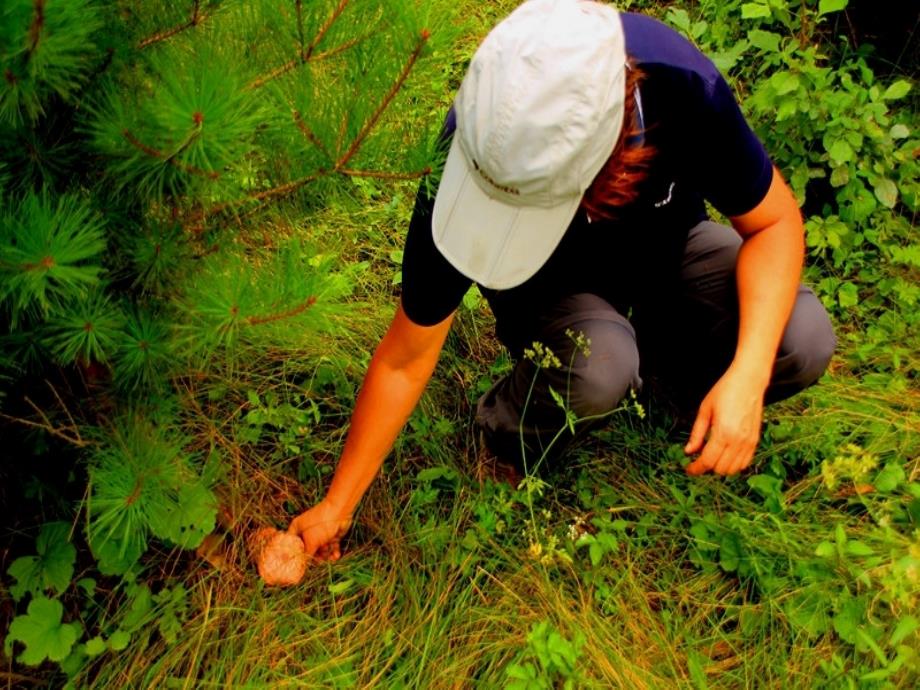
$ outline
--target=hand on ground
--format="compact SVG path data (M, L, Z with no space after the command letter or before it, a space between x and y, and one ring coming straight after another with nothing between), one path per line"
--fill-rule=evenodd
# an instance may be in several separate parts
M299 536L303 542L307 559L314 558L319 561L337 561L341 555L340 542L350 527L352 521L350 515L344 515L337 509L324 500L295 518L291 523L287 533Z
M684 451L688 455L701 454L685 468L689 475L698 475L709 471L723 475L733 475L745 469L751 464L760 436L760 430L763 408L763 389L755 384L748 378L729 370L719 380L703 400Z

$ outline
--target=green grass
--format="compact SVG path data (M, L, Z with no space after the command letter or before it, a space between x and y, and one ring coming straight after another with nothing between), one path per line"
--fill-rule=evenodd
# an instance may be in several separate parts
M502 686L509 666L539 660L526 638L535 625L546 619L566 640L585 635L573 675L579 687L813 687L822 676L816 665L838 653L857 664L862 658L828 632L812 635L790 617L786 603L815 585L793 576L797 561L810 558L820 541L832 538L835 524L883 552L900 544L849 503L828 499L811 473L785 486L785 514L773 515L742 480L686 479L667 455L667 444L647 423L621 419L604 432L608 442L591 442L576 455L575 466L558 474L541 499L490 481L477 482L476 459L463 454L463 432L453 436L457 473L428 483L416 481L425 450L409 447L388 466L366 500L341 562L311 569L303 586L288 590L263 590L237 536L231 537L228 564L218 572L201 562L187 563L180 573L189 589L192 614L171 646L154 634L149 647L103 659L83 678L88 686L258 687L267 685L429 687ZM238 473L228 479L242 525L285 520L285 507L306 506L319 495L291 479L291 470L245 452ZM794 419L804 433L760 451L760 464L777 454L811 450L825 442L826 425L864 424L864 402L851 390L848 401L840 383L830 382L800 401L770 415L776 421ZM695 563L691 521L710 512L732 517L748 554L785 581L767 597L757 576L740 577L703 560ZM567 530L577 519L605 517L625 522L616 531L618 546L593 566L585 549L574 550ZM886 443L916 454L917 405L904 416L883 420L890 426ZM817 585L831 592L854 587L853 570L844 564L833 568ZM872 596L885 600L886 588L875 583ZM910 676L902 673L895 686L911 687ZM879 600L876 616L891 615ZM695 500L678 502L674 489ZM434 498L425 493L431 486L441 487ZM832 414L820 407L833 399ZM533 499L535 520L526 508Z
M302 586L287 590L263 589L244 548L245 534L260 524L286 525L290 517L320 499L343 440L344 425L367 359L395 307L394 259L412 192L396 187L360 210L337 205L293 228L349 260L369 260L349 330L328 343L324 368L300 367L290 353L266 353L262 360L191 384L185 394L191 434L218 445L232 461L222 482L226 560L219 569L192 555L148 554L151 580L187 586L189 616L171 645L155 632L137 633L125 652L103 655L76 679L87 687L354 687L503 687L512 668L530 668L552 685L571 679L576 687L837 687L885 666L866 645L842 640L833 620L849 601L863 602L883 644L917 604L918 573L896 563L920 555L917 533L900 519L920 470L920 397L913 391L892 393L841 368L792 401L768 409L764 440L756 456L757 472L779 478L777 493L754 491L746 478L686 478L681 468L681 430L653 405L646 420L624 411L569 456L567 465L546 480L516 489L485 478L470 424L476 389L492 378L490 368L498 352L486 307L462 311L433 383L359 512L340 563L311 568ZM907 473L891 490L860 495L845 478L831 491L821 479L821 464L845 453L847 444L857 444L879 461L902 461ZM249 391L284 402L307 390L322 414L306 434L291 431L303 421L293 413L262 429L258 441L240 441ZM572 667L554 665L547 640L527 639L544 620L576 659ZM867 548L823 559L815 555L821 544L838 540L838 530ZM914 686L917 656L886 680L895 687ZM609 535L596 560L580 534ZM887 662L895 658L897 644L881 650ZM302 452L282 450L292 437Z

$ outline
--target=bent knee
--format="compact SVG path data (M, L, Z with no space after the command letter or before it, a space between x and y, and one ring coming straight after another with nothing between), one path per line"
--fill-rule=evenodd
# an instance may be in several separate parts
M836 347L836 337L830 328L827 333L802 344L794 350L792 354L794 363L793 368L796 380L804 387L811 385L819 379L827 369Z
M808 288L803 288L798 297L794 311L783 338L777 363L782 369L779 373L785 379L784 383L804 388L816 382L826 370L834 353L837 342L829 316L814 294Z
M639 375L639 357L635 342L631 337L615 337L605 343L592 340L591 352L582 365L572 370L570 382L570 408L580 418L605 414L615 409L631 388L637 388L642 384Z

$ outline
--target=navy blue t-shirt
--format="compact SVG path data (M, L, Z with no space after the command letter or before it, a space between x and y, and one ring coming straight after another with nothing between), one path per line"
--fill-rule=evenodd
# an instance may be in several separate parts
M617 219L588 221L584 212L579 210L555 251L535 275L521 285L503 291L480 288L496 316L497 335L515 355L533 339L536 319L546 306L567 295L583 292L598 294L622 312L652 295L665 295L676 278L688 230L706 218L704 199L725 215L739 215L751 210L764 198L772 180L772 164L763 146L748 126L727 83L710 60L681 35L655 19L636 14L621 13L627 56L644 73L640 94L645 143L656 152L634 203L617 211ZM431 221L434 198L420 190L409 228L403 257L402 304L407 316L416 324L433 326L455 310L473 281L455 269L433 245ZM445 137L451 137L456 125L452 111L445 125Z

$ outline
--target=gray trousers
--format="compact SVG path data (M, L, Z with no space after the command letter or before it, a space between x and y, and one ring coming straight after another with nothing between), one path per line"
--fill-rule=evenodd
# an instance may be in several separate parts
M590 423L577 424L575 436L569 430L557 435L565 425L565 414L550 391L551 387L578 418L596 417L617 408L629 391L641 389L643 378L650 378L684 416L691 417L704 396L728 367L734 355L738 331L738 308L735 266L741 239L733 229L706 220L690 230L673 293L637 304L628 319L598 295L586 293L570 295L547 307L539 322L537 340L552 350L563 366L538 368L531 359L523 358L478 401L476 419L491 452L521 468L532 468L545 453L551 462L578 435L591 427ZM779 348L764 401L768 403L784 399L813 384L824 373L837 343L827 313L812 291L801 285ZM585 356L567 332L583 333L590 341L590 356Z

